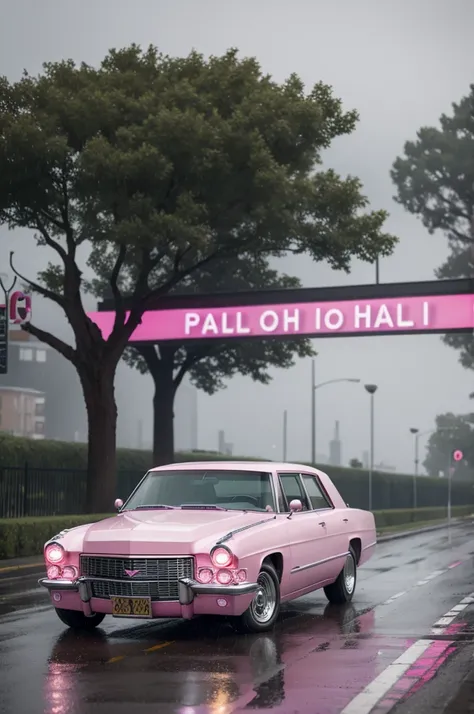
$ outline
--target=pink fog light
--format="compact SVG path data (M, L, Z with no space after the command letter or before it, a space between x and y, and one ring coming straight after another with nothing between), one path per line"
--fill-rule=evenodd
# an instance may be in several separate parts
M230 584L232 581L232 574L230 571L224 570L219 570L217 573L216 577L219 583L225 585Z
M209 568L203 568L198 571L198 579L201 583L206 584L210 583L212 581L213 577L213 571Z
M56 543L54 543L47 546L44 552L45 558L50 564L58 564L63 560L65 555L65 551L63 547Z
M48 579L52 580L57 579L61 575L61 571L59 567L55 565L52 565L47 568L47 575Z
M65 579L70 580L74 580L77 576L77 571L75 567L71 566L67 566L63 568L62 574Z
M230 551L226 548L222 547L216 547L211 554L211 558L214 564L218 567L225 567L229 566L232 562L232 555Z
M218 598L217 601L217 605L220 607L225 607L227 606L228 602L225 598Z
M247 579L247 571L244 569L240 569L235 572L234 578L235 577L236 582L245 582Z

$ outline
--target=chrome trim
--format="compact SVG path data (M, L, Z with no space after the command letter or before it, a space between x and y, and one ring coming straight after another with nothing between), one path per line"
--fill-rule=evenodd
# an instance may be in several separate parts
M195 595L209 595L236 596L250 594L256 592L259 588L258 583L245 583L236 585L202 584L190 578L183 578L179 580L180 588L180 604L185 605L191 604Z
M367 545L362 548L363 551L368 549L377 545L377 541L375 541Z
M230 539L236 534L244 531L254 527L271 521L276 519L276 515L266 519L250 524L246 525L235 530L231 531L215 542L217 546L218 546Z
M301 566L295 566L290 572L290 574L298 573L318 566L332 561L341 558L349 556L349 551L343 553L323 559L312 563Z
M77 592L79 590L78 581L60 580L62 579L55 580L51 580L47 578L38 579L38 583L47 589L48 591L55 590L73 591Z

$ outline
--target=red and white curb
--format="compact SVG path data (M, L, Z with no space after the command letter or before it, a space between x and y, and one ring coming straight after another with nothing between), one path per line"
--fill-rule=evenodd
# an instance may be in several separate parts
M430 679L452 651L453 641L441 641L428 638L422 638L413 643L405 652L386 668L356 696L351 701L339 714L385 714L404 696ZM436 636L454 634L460 627L453 622L469 605L474 604L474 592L465 597L432 625L431 634ZM393 596L392 601L397 597Z

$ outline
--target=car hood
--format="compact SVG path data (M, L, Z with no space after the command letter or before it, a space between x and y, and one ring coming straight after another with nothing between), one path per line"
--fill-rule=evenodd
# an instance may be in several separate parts
M98 554L143 555L159 555L195 553L207 551L214 545L216 541L230 531L265 520L272 520L274 515L260 511L256 512L174 509L176 510L147 510L127 511L102 521L90 525L84 533L82 552Z

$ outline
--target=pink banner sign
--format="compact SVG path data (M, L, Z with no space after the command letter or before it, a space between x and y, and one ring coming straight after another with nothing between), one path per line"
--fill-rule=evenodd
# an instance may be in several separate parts
M412 331L433 332L463 329L474 329L474 295L457 295L323 302L188 309L173 309L148 311L143 315L142 322L131 336L130 342L158 342L174 340L180 341L195 339L258 337L305 335L309 336L347 334L408 333ZM115 312L89 312L89 317L98 325L104 337L108 337L112 330Z

